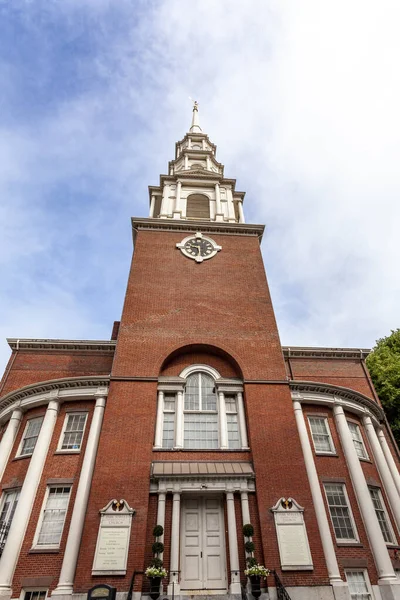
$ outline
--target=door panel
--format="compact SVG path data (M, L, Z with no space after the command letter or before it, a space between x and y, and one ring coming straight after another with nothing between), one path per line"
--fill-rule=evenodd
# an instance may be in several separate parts
M182 505L182 516L181 521L182 525L181 540L181 589L226 589L225 545L224 540L224 529L222 505L220 498L205 497L191 498L183 498Z

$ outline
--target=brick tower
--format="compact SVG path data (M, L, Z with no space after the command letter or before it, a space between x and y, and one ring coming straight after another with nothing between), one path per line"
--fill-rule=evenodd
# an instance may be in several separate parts
M27 600L44 600L46 594L79 600L99 581L116 587L120 600L130 591L136 600L153 592L144 571L156 554L168 571L161 596L225 596L233 599L252 592L244 572L252 558L276 571L278 578L269 577L261 592L276 599L281 579L293 599L351 599L400 600L399 562L400 492L399 457L364 363L368 350L281 347L260 249L264 226L245 224L243 197L216 158L216 147L201 130L196 102L190 130L176 146L176 152L158 186L150 186L150 217L132 219L134 250L121 321L110 341L8 340L14 352L3 382L0 417L5 426L0 451L3 493L0 524L8 527L0 564L0 595ZM154 526L161 526L155 541L164 545L154 551Z

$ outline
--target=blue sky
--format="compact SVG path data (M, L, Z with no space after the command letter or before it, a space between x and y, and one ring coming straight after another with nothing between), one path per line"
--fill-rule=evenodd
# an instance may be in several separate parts
M400 217L400 135L399 4L388 0L325 3L318 0L207 0L187 2L180 0L0 0L0 307L0 361L3 365L10 354L5 337L108 339L113 321L120 317L132 249L130 216L148 216L148 184L155 184L174 153L174 144L188 129L191 113L190 95L199 101L202 127L218 146L218 159L225 164L225 175L237 178L237 188L246 191L245 208L247 220L268 225L262 248L283 344L368 347L399 324L400 299L398 225Z

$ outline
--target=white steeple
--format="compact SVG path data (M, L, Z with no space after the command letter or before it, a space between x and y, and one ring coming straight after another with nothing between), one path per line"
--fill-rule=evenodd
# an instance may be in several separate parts
M192 133L202 133L202 130L199 124L198 101L194 101L193 109L192 122L190 129L191 134Z
M199 123L198 102L194 101L191 127L182 140L176 143L175 159L169 162L168 169L168 174L160 176L160 185L149 187L150 203L150 217L158 219L171 219L210 222L244 223L243 205L244 193L236 190L236 180L224 177L224 166L216 160L216 147L202 130Z

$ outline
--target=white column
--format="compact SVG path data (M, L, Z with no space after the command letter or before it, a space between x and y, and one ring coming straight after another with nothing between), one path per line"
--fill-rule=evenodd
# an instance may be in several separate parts
M238 574L231 572L231 579L230 594L241 594L239 561L236 524L234 501L234 496L233 492L226 492L227 509L228 531L230 564L231 571L237 571Z
M377 519L375 511L358 455L357 455L343 409L340 405L335 405L333 410L336 424L339 434L346 461L348 466L354 489L367 533L378 573L379 579L379 583L383 584L396 582L396 577L380 527Z
M181 202L181 188L182 184L181 181L178 181L176 187L176 193L175 208L173 212L173 217L176 219L180 219L182 215Z
M165 516L166 496L166 492L159 492L158 495L157 521L156 525L161 525L164 530L165 526ZM164 544L164 533L159 537L159 541ZM163 559L163 552L159 556L162 561Z
M183 448L184 444L183 417L183 394L182 390L177 392L176 415L176 437L175 435L176 443L176 448Z
M168 214L169 197L169 187L165 182L164 185L162 193L162 197L160 214L160 218L167 218Z
M249 506L248 496L248 492L246 491L242 491L241 494L241 501L242 517L243 525L250 524L251 524Z
M384 455L371 419L369 416L364 416L363 421L378 469L379 474L384 486L397 526L400 532L400 498L389 468Z
M66 546L58 584L52 595L72 594L75 574L89 496L101 429L106 401L105 397L99 397L96 401L86 447L70 524Z
M381 446L394 481L398 492L400 496L400 474L386 439L384 432L382 428L380 428L377 433Z
M226 416L225 397L223 392L218 392L219 404L219 410L220 432L220 449L228 449L227 421Z
M210 157L208 154L206 157L206 169L209 171L211 171L211 162Z
M11 525L0 563L0 595L10 597L11 593L11 585L15 569L19 556L20 550L25 534L30 517L32 508L44 466L57 417L58 411L58 403L53 400L49 402L33 454L26 474L17 506Z
M12 414L5 431L0 444L0 480L2 479L17 433L18 432L22 417L22 411L19 409L15 409Z
M156 418L155 442L155 448L162 448L162 438L163 418L164 396L163 391L158 391L157 417Z
M184 169L187 170L189 169L188 156L189 155L185 154L184 159Z
M248 449L248 443L246 423L244 405L243 396L242 392L237 392L237 405L239 424L240 435L241 441L241 445L242 449Z
M334 586L338 586L343 585L332 539L327 515L316 468L303 414L300 402L295 401L294 406L295 416L304 458L306 470L310 486L313 503L321 539L322 545L330 582Z
M175 492L173 495L172 520L171 533L171 541L170 574L170 583L168 586L168 595L172 595L172 583L175 582L174 590L175 594L179 592L179 550L180 528L180 492Z
M243 210L243 205L242 201L238 201L239 223L245 223L244 211Z
M150 210L149 213L150 218L153 218L154 216L155 199L155 195L153 193L151 196Z
M223 221L223 216L221 204L220 189L219 182L215 183L215 187L216 207L216 221Z
M227 198L228 214L228 218L229 222L236 222L236 218L235 213L233 201L233 196L231 188L227 188Z

